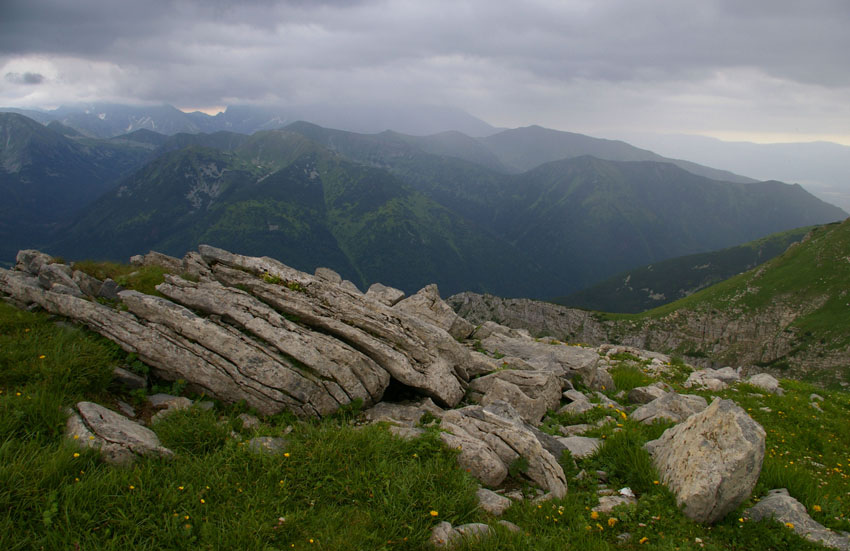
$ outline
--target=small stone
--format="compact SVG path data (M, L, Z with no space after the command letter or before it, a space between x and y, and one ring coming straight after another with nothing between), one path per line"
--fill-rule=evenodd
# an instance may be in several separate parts
M511 500L492 491L481 487L477 492L476 495L479 501L479 507L483 510L495 516L499 516L505 512L512 504Z
M271 437L265 436L263 437L256 437L252 438L246 442L247 448L254 453L262 453L270 455L279 455L285 452L289 443L285 438L279 437Z
M237 416L242 422L243 429L247 430L251 430L258 427L260 424L260 420L255 416L246 413L242 413Z
M498 520L497 524L504 527L509 531L515 533L521 533L521 528L517 525L509 521L505 520Z
M147 389L147 378L116 366L113 370L112 379L113 383L122 386L129 390Z
M601 439L578 436L573 436L569 437L563 437L556 439L569 450L573 458L582 459L592 456L600 447L602 442Z
M615 507L623 505L633 505L637 503L637 499L633 497L618 495L612 496L601 496L599 500L599 504L590 510L606 514L611 513Z

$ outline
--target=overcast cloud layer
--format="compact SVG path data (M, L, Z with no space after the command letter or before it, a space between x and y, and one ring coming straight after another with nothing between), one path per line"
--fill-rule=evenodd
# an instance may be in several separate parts
M51 107L73 102L168 103L184 109L207 109L239 103L281 104L354 103L362 102L425 103L458 107L497 126L515 127L533 124L615 138L619 132L651 131L707 134L727 138L775 141L833 140L850 145L850 4L845 0L547 0L512 2L493 0L334 1L253 1L232 5L225 1L5 0L0 3L0 106Z

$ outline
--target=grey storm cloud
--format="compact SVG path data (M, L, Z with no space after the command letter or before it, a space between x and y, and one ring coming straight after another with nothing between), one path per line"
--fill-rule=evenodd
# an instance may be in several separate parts
M806 87L822 91L825 96L844 94L850 85L850 32L850 2L843 0L540 0L522 1L477 0L245 1L166 0L147 2L119 0L6 0L0 9L0 66L15 59L61 59L62 80L68 88L85 81L92 63L101 64L97 89L113 97L191 105L220 105L238 102L301 102L405 96L496 112L526 109L525 118L541 120L565 101L587 111L607 112L602 98L622 89L621 104L650 107L656 97L669 96L668 106L684 101L700 101L701 86L689 83L711 82L725 91L704 104L735 103L727 95L760 94L774 85L784 86L785 99L800 95ZM775 110L781 111L791 99L776 100ZM750 91L746 78L762 83Z
M5 74L5 79L10 82L18 84L35 85L42 83L46 77L38 73L26 72L22 74L20 73L9 72Z

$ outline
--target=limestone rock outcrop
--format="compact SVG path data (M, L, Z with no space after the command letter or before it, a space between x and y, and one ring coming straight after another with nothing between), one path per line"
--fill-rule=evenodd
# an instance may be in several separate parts
M15 270L0 270L0 291L21 305L36 304L50 312L71 318L106 336L151 366L158 377L168 380L184 379L192 389L226 401L244 401L265 415L287 409L303 417L327 415L356 399L368 406L378 402L392 379L431 397L443 406L455 406L463 397L470 374L492 372L494 365L458 342L446 329L461 335L472 328L440 300L435 288L427 288L396 308L364 296L321 270L315 276L293 269L273 259L249 257L202 245L197 253L189 253L182 261L154 253L133 260L141 264L153 264L180 271L187 276L169 274L158 287L161 297L126 291L117 292L118 309L89 299L99 283L88 275L52 261L51 256L35 251L20 251Z
M760 473L765 451L765 430L731 400L715 399L709 407L664 432L660 438L646 444L662 481L675 494L677 502L686 516L698 522L713 524L741 504L751 494Z

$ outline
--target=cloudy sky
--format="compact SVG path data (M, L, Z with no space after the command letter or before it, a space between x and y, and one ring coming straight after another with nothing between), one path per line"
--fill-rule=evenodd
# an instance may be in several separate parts
M850 0L479 0L307 0L227 2L222 0L0 0L0 106L51 107L74 102L169 103L185 110L200 109L213 112L227 104L424 103L458 107L497 126L514 127L532 124L608 137L637 132L690 133L756 141L803 141L823 139L850 144Z

